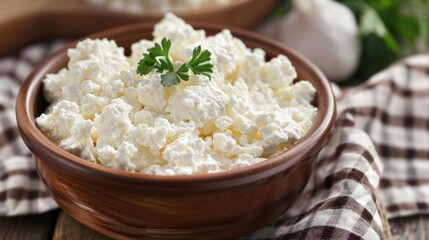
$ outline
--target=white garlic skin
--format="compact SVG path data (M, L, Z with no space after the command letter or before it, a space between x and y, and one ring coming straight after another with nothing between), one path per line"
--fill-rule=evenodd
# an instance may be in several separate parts
M294 7L291 12L277 23L278 30L276 38L302 54L319 67L322 71L330 80L337 81L343 80L351 76L357 68L359 62L361 51L361 46L358 34L358 27L353 14L350 9L340 3L329 0L293 0Z

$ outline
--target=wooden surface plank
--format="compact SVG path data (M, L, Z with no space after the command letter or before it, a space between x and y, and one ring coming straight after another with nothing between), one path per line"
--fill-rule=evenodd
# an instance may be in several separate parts
M0 217L0 239L5 239L36 240L40 239L71 240L77 239L88 240L108 240L109 238L83 225L75 220L66 213L62 211L58 214L58 211L52 211L44 214L13 217ZM406 217L389 220L391 233L393 240L408 240L429 239L429 216L414 216L410 217ZM56 224L54 223L58 215L58 220Z
M389 221L391 233L391 240L410 240L429 239L429 216L412 216L414 217L398 218ZM107 237L88 228L75 220L66 213L61 211L58 221L54 236L54 239L59 240L57 239L65 240L80 239L87 240L91 239L98 240L104 240L111 239Z
M35 215L31 215L12 217L0 217L0 239L15 240L44 240L51 239L55 224L58 214L58 210L54 210L47 213Z
M58 218L53 237L53 239L58 240L73 240L77 239L84 240L109 240L109 238L93 230L80 223L63 211L61 211Z

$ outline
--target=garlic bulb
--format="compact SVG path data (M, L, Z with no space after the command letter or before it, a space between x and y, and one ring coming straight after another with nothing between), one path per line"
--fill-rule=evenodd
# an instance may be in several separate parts
M342 80L352 75L358 66L361 50L357 24L351 11L345 6L337 2L330 0L293 0L293 10L277 23L277 30L274 37L296 50L305 56L321 69L324 74L330 79L335 81Z

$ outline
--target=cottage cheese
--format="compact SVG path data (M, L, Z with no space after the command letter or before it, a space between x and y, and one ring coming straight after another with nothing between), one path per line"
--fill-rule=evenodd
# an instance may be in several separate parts
M109 167L138 173L164 175L185 175L201 173L212 173L249 166L265 160L270 156L289 149L311 129L318 109L311 104L315 95L315 88L307 81L292 82L298 76L287 57L281 55L265 62L265 53L260 49L249 49L238 39L234 38L227 29L208 38L203 30L196 30L172 14L167 14L165 18L154 27L154 41L142 40L132 45L132 53L130 57L125 56L124 50L113 41L88 39L80 42L77 47L68 51L69 61L68 66L57 73L48 75L44 80L45 95L51 105L46 112L35 120L45 135L60 147L89 161ZM189 59L195 46L200 45L212 53L211 62L214 66L211 80L204 76L190 74L190 80L168 88L160 84L160 74L155 72L142 76L136 74L137 63L145 51L165 36L169 37L173 43L170 52L174 62L181 63Z
M129 11L130 12L154 11L166 12L174 10L196 9L205 5L212 5L216 4L220 5L228 3L231 0L84 0L86 3L97 6L105 6L115 10Z

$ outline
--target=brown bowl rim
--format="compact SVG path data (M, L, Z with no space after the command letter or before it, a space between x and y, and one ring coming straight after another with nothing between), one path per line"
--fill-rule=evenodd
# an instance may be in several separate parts
M322 140L328 138L333 129L336 119L336 112L335 99L329 82L320 70L312 63L295 51L276 41L264 36L245 30L218 24L193 21L186 21L196 29L202 29L206 31L218 32L228 28L234 36L238 38L244 37L253 41L265 43L282 50L288 58L292 58L314 78L318 78L323 91L316 94L325 94L326 111L323 113L319 112L313 126L307 134L292 148L257 164L237 169L213 173L186 175L163 176L129 172L92 163L60 148L48 139L37 126L31 108L34 104L36 90L42 85L42 81L46 75L46 71L66 56L67 49L74 46L83 39L90 38L112 38L143 31L147 29L153 29L154 22L139 23L118 27L95 33L71 42L57 51L40 64L30 75L22 85L16 100L16 114L19 130L25 142L32 152L44 153L51 157L40 160L49 162L49 158L56 160L52 163L58 166L63 165L100 177L109 177L113 179L133 181L137 182L166 183L192 183L222 180L228 180L253 176L257 174L274 174L297 164L308 151L312 151L316 148L321 149L318 143ZM281 169L275 168L282 165Z

